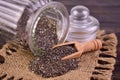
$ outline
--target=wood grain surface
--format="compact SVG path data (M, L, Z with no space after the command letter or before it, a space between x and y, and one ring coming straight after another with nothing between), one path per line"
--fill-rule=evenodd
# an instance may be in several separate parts
M120 39L120 0L55 0L53 1L58 1L64 3L64 4L67 8L70 13L70 10L73 6L78 5L83 5L89 8L90 10L90 14L95 17L99 20L101 29L105 29L107 31L112 33L112 32L116 33L116 34L118 38L119 41ZM118 53L117 57L116 61L117 60L115 67L115 70L113 72L112 80L120 80L120 41L118 42L119 44L118 43L117 53Z

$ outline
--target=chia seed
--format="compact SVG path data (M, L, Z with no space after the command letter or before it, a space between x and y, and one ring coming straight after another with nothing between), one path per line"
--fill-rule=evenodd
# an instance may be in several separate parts
M78 63L77 59L73 59L62 61L61 58L72 53L76 52L77 50L76 51L75 47L71 46L64 46L58 47L54 49L51 48L58 43L57 33L56 31L56 27L57 21L56 21L45 16L42 16L38 22L36 29L35 28L34 40L36 43L39 49L40 48L43 52L44 54L41 56L39 56L35 59L30 62L29 69L33 72L39 75L42 75L42 77L54 77L62 75L71 70L73 70L77 68L78 67Z
M42 56L37 58L32 61L31 62L29 67L30 69L31 70L35 73L41 75L43 76L41 77L48 77L46 78L50 77L54 77L59 76L64 74L70 70L73 70L77 68L78 66L78 61L75 59L73 59L62 61L61 58L72 53L76 52L76 49L72 48L74 47L68 46L61 46L63 47L59 47L52 50L48 52Z
M56 31L56 21L52 19L45 17L47 16L42 16L38 22L35 32L34 38L37 45L41 50L45 52L45 51L49 51L52 47L53 46L56 44L57 44L58 41Z

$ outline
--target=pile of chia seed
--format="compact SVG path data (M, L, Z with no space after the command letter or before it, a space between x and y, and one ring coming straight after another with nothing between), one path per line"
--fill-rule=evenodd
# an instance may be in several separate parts
M38 23L34 37L36 42L38 46L44 53L42 56L39 56L35 59L30 62L29 69L33 71L35 73L39 75L42 75L42 77L54 77L59 76L66 73L67 72L71 70L73 70L77 68L78 67L78 63L77 59L73 59L62 61L61 58L72 53L76 52L76 49L72 46L63 46L52 49L52 47L58 43L56 28L56 22L54 20L50 19L46 18L48 17L43 16L43 18L42 16Z
M42 56L37 58L31 62L29 67L33 72L37 74L42 75L42 77L54 77L59 76L63 74L64 74L70 70L73 70L77 68L78 66L78 61L75 59L73 59L62 61L61 58L72 53L76 52L76 51L73 47L69 46L61 46L63 47L59 47L54 49L49 52L46 53Z

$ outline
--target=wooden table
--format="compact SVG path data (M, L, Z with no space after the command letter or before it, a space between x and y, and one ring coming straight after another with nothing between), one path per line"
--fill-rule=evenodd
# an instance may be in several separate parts
M83 5L89 8L90 10L91 15L95 17L100 21L101 29L104 29L109 32L113 32L116 33L116 34L118 38L119 41L120 39L120 0L54 0L57 1L64 3L68 10L69 12L71 8L76 5ZM115 70L113 72L112 80L120 80L120 46L119 44L117 48L117 53L118 53L116 61L117 61L115 66ZM119 43L120 44L120 40Z

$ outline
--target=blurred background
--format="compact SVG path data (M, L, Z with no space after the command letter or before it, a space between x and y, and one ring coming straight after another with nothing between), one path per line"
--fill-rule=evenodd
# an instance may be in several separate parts
M116 62L115 69L113 72L112 80L120 80L120 44L119 46L120 42L119 39L120 41L120 0L55 0L53 1L58 1L63 3L67 8L70 13L71 8L74 6L79 5L83 5L89 8L90 10L90 14L98 19L100 23L100 27L101 29L105 29L108 32L112 33L112 32L116 33L119 43L117 49L117 53L118 53Z
M95 17L99 20L101 24L101 28L104 29L106 29L108 31L120 32L120 0L55 0L53 1L58 1L64 3L64 4L67 8L69 11L70 13L71 8L76 5L83 5L89 8L90 10L90 14Z

